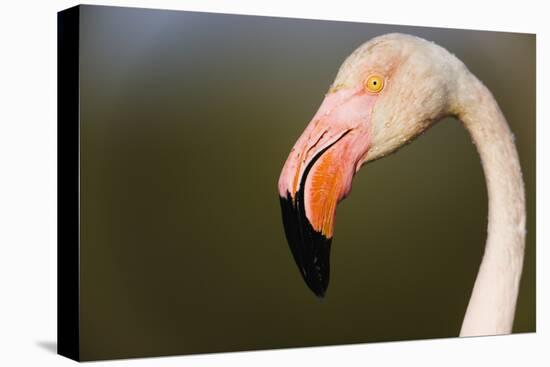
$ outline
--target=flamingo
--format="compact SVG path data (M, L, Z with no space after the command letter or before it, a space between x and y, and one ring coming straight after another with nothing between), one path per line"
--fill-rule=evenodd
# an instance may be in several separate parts
M419 37L402 34L386 34L372 39L361 45L344 61L318 110L293 147L283 167L278 183L278 188L286 237L294 259L307 286L319 297L324 297L329 283L331 242L333 237L337 203L350 194L353 177L363 165L391 154L424 132L435 123L445 117L452 116L460 120L471 136L480 156L488 192L488 233L483 256L461 327L460 336L494 335L511 333L523 264L526 224L524 184L513 135L496 101L486 86L455 56L442 47Z

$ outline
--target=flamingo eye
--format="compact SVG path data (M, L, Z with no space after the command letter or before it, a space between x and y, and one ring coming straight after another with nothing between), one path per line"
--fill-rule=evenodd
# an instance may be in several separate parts
M376 75L372 75L367 78L367 79L365 83L365 87L369 92L374 93L378 93L383 89L384 85L384 81L383 77Z

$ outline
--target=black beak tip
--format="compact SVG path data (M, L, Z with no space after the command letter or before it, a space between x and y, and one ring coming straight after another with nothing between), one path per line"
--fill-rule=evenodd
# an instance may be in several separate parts
M287 240L295 261L306 284L318 298L324 298L329 283L330 269L330 250L332 238L328 238L314 229L306 216L302 198L303 195L298 194L295 202L288 192L286 197L280 197L283 221Z
M312 292L320 299L324 299L328 284L325 286L318 284L320 283L308 283L306 280L306 283Z

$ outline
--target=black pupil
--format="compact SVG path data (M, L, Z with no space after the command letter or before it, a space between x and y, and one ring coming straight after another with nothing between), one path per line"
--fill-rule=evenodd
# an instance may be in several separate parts
M378 83L375 81L373 81L373 84L376 85Z

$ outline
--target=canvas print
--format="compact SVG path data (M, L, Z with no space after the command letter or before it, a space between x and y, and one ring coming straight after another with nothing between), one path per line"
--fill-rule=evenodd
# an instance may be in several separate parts
M58 353L77 360L91 360L172 355L535 332L535 35L514 33L99 6L79 6L58 13L59 206L58 285Z

